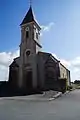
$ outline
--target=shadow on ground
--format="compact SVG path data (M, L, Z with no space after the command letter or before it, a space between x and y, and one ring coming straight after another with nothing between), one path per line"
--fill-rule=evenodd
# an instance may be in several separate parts
M32 89L26 90L23 88L24 89L19 89L15 87L15 88L9 85L8 82L4 82L6 83L0 85L0 97L7 97L18 96L22 96L36 94L40 94L44 93L39 90L34 90Z

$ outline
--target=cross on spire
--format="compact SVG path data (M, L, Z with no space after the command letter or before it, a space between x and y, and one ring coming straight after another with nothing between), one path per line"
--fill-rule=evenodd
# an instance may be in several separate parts
M30 0L30 6L32 6L32 0Z

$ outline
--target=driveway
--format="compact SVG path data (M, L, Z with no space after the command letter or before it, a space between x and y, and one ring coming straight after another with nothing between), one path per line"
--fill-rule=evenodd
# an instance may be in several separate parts
M48 102L50 101L26 101L10 100L5 100L4 98L0 99L0 120L10 120L8 119L13 120L80 120L80 90L76 90L74 91L73 91L67 94L68 95L62 95L64 96L58 98L58 99Z

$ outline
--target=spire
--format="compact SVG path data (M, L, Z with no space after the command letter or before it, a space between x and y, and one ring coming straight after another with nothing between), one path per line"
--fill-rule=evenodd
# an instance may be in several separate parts
M31 22L35 21L34 18L33 11L32 13L31 1L30 3L30 7L28 11L21 24L19 25L21 25Z

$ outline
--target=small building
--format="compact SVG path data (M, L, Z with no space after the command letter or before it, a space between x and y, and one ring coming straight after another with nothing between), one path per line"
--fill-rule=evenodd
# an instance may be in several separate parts
M35 19L33 14L32 7L30 7L28 11L21 24L20 23L21 31L21 35L20 52L20 56L14 59L14 60L10 66L9 67L9 80L8 82L11 90L20 93L18 92L26 94L36 92L48 90L53 90L62 91L62 90L66 91L66 85L70 85L70 71L65 67L50 53L42 52L41 50L42 46L40 43L40 32L41 28L37 21Z
M69 87L71 83L70 72L64 65L60 63L59 65L60 71L60 79L66 79L67 84Z

